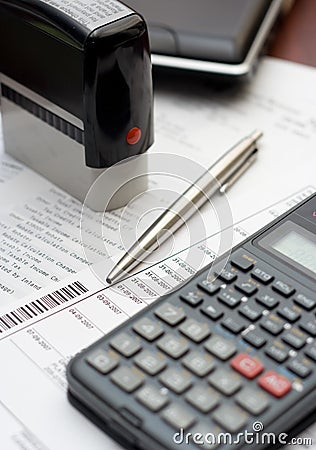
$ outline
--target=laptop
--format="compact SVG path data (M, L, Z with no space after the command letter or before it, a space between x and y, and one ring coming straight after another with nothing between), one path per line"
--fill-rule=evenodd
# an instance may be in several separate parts
M261 50L282 7L283 0L127 0L127 4L144 16L148 24L152 54L152 61L154 66L226 75L233 77L240 77L250 74L255 65Z

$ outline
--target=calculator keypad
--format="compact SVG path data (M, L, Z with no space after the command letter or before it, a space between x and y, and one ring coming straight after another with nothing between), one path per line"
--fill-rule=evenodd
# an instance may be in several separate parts
M248 354L242 353L236 356L236 357L232 359L230 365L237 371L247 378L252 379L256 377L258 375L263 371L264 367L261 363L261 362L251 357Z
M283 376L277 373L272 371L268 371L263 375L259 378L258 383L261 387L271 394L278 398L280 398L287 394L291 389L291 385L290 381Z
M294 294L295 292L295 291L294 287L280 280L276 280L272 286L273 291L274 290L283 296L287 298Z
M265 353L277 362L282 363L287 360L289 356L289 352L287 348L281 343L277 342L277 345L273 344L270 345L266 347L265 352Z
M145 350L137 355L134 359L134 363L140 368L150 375L155 375L165 368L167 363L166 358L162 353L158 352L154 352L149 350Z
M215 360L209 354L199 352L191 352L182 360L182 364L188 369L196 375L200 377L203 377L213 370L215 366ZM316 356L316 350L315 353Z
M178 404L174 403L169 406L163 410L161 417L168 423L176 430L182 429L186 429L190 426L196 421L194 413L188 408L183 408L182 404Z
M119 359L117 355L112 352L107 352L102 349L98 349L91 353L86 359L88 363L102 374L106 374L110 372L115 368L117 367L119 363Z
M271 334L275 336L279 335L283 330L284 329L285 321L281 319L274 314L270 314L262 319L260 322L260 326Z
M188 341L185 339L181 337L175 337L177 336L171 334L167 334L158 341L157 346L158 348L164 352L169 356L172 358L177 359L179 358L187 352L189 348Z
M138 388L143 382L144 377L141 372L137 371L137 369L122 366L115 370L111 375L111 379L114 383L127 392L131 392Z
M174 326L181 322L181 321L185 319L186 316L184 311L182 307L181 306L177 307L167 302L168 303L163 303L155 312L156 316L168 324Z
M163 334L163 328L161 324L156 321L151 320L145 317L136 322L133 326L133 330L149 341L153 341L154 340L162 334Z
M230 396L236 392L241 388L242 382L241 377L233 371L228 369L229 370L223 369L218 369L208 377L208 382L220 392L226 396Z
M249 388L246 387L240 392L236 395L236 401L240 406L251 414L257 416L267 409L269 407L270 403L268 396L259 389Z
M254 347L258 349L259 349L265 345L267 341L265 337L260 333L260 331L255 328L248 332L243 336L243 340Z
M142 388L138 391L135 398L147 408L154 412L159 410L168 403L168 398L166 394L162 394L159 390L152 386L148 385Z
M114 386L129 394L135 401L135 410L139 414L154 414L172 431L181 429L200 432L207 431L236 433L245 427L250 427L259 415L262 422L267 417L271 422L281 411L283 403L289 406L299 396L299 391L312 383L315 388L316 342L316 302L314 294L307 289L295 286L284 276L261 262L257 262L242 250L237 250L222 272L206 272L164 300L153 305L122 331L113 333L108 342L88 354L86 360L91 369L97 371L103 379L109 378Z
M243 427L245 426L248 421L248 417L247 413L237 406L228 406L224 404L217 409L213 415L213 419L221 426L230 433L235 433Z
M130 357L141 349L141 346L137 338L133 338L126 334L126 333L122 333L118 335L111 341L111 346L125 357Z
M228 359L236 353L237 349L234 343L230 340L223 338L224 337L214 335L214 336L209 339L204 345L204 346L207 350L218 358L224 361Z
M185 399L192 405L203 413L207 413L213 409L218 405L220 399L220 395L216 391L211 388L204 385L198 385L194 387L186 394Z

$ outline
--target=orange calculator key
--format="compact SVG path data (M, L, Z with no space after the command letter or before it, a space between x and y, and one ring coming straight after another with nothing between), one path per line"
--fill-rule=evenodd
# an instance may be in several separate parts
M247 354L243 353L241 353L234 358L232 359L230 364L232 368L233 368L244 376L249 379L253 379L254 378L263 371L264 367L260 362L260 361L254 359Z
M281 375L277 373L272 371L268 371L259 378L258 383L261 387L271 394L278 398L280 398L287 394L291 389L291 383L288 379Z

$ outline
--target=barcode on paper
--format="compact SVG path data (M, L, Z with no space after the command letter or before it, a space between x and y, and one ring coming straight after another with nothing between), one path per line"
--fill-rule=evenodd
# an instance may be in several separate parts
M28 303L15 309L10 312L0 316L0 334L7 332L13 328L18 326L32 319L35 319L55 308L72 300L77 297L89 291L83 284L78 281L76 281L62 288Z

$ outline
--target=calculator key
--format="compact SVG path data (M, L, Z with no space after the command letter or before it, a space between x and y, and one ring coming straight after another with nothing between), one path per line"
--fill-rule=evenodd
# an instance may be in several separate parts
M251 414L257 416L263 413L267 409L270 404L268 397L265 393L256 389L249 387L243 389L236 395L235 400L238 404Z
M309 376L312 372L312 363L309 361L305 359L297 358L292 358L287 365L287 368L297 375L301 378L305 378Z
M276 335L280 334L283 331L285 322L274 315L269 315L269 316L262 318L260 322L260 326L271 334Z
M280 398L287 394L291 389L291 384L289 380L283 376L277 373L272 371L268 371L259 378L258 383L260 387L261 387L274 396Z
M159 410L168 403L168 399L167 395L162 393L154 387L149 385L146 385L137 392L136 397L137 400L153 412L157 412Z
M259 293L256 297L256 301L262 305L269 309L273 309L274 308L279 304L279 300L275 297L265 293Z
M228 284L236 280L237 278L237 274L234 272L227 270L223 269L219 274L218 272L218 277L223 281L224 281Z
M190 387L192 383L192 378L191 374L187 371L183 369L169 368L162 373L159 377L160 382L173 391L178 394L182 393Z
M232 359L230 363L231 367L240 373L244 376L249 379L253 379L263 371L264 367L261 362L253 358L245 353L241 353L236 356Z
M228 316L227 315L221 323L222 326L231 332L235 334L238 334L246 328L246 323L238 318L239 317L236 318Z
M163 351L171 357L175 359L177 359L183 355L189 350L189 346L187 340L181 337L177 337L171 334L167 334L158 341L157 345L159 349Z
M298 320L301 316L300 311L300 309L294 306L287 305L283 305L282 307L277 310L278 315L279 315L288 321L288 322L293 323Z
M213 419L229 433L235 433L242 428L247 424L249 418L247 414L243 410L238 407L229 405L221 405L213 414Z
M295 292L295 291L294 287L280 280L277 280L273 283L272 288L272 289L279 293L283 296L287 298L294 294Z
M246 302L241 305L238 311L241 314L248 319L253 322L259 319L262 315L263 309L259 306L254 303Z
M218 305L214 303L215 304L208 305L201 308L201 312L213 320L217 320L224 315L224 313L222 309Z
M263 336L259 331L255 329L255 330L248 331L247 334L243 335L243 340L250 344L251 345L256 348L260 348L264 346L266 344L266 340Z
M107 374L108 373L118 366L119 362L119 357L112 351L106 351L102 349L97 349L87 355L86 361L98 371L103 374Z
M310 334L311 336L316 337L316 320L309 320L306 322L301 322L299 326L300 326L300 328Z
M126 367L120 367L113 372L110 377L113 382L122 389L127 392L131 392L135 390L140 386L141 386L144 380L144 375L140 371L133 367L132 368Z
M283 334L282 339L285 342L297 350L301 349L305 345L307 337L307 335L296 328L292 328L291 330Z
M234 308L240 304L241 300L241 296L234 292L230 292L226 290L222 290L220 294L217 296L218 300L227 306L231 307L229 308Z
M133 330L150 342L154 340L163 334L164 330L160 323L156 322L144 317L144 318L139 319L133 326Z
M182 360L182 364L188 369L199 377L203 377L212 371L215 366L215 362L213 358L209 355L205 353L195 352L191 352Z
M187 409L181 404L173 403L164 409L161 415L163 419L170 425L177 430L182 429L186 429L192 425L195 421L195 416Z
M243 271L244 272L246 272L252 269L254 266L253 262L247 258L247 255L239 255L237 256L233 256L231 260L231 264L235 267Z
M212 388L204 386L194 386L185 396L185 399L192 405L197 409L203 413L207 413L216 407L219 403L220 396Z
M177 307L167 302L163 302L162 305L155 310L155 315L168 324L172 326L174 326L181 322L181 321L185 319L186 316L184 311L182 307Z
M223 394L227 396L231 396L240 389L241 385L241 377L237 374L232 371L229 371L225 369L216 369L208 378L208 382L219 391Z
M259 281L263 284L266 285L273 281L274 277L270 274L266 272L259 267L255 267L251 273L251 276L258 281Z
M134 359L135 364L150 375L155 375L161 371L166 367L166 359L163 354L158 352L154 352L146 350L137 355Z
M210 295L214 295L220 291L220 286L206 279L198 283L198 287Z
M110 343L111 347L112 347L124 356L129 357L133 355L138 352L141 348L141 346L137 338L134 338L125 333L120 333L111 340Z
M279 363L282 363L289 358L289 354L288 350L282 343L278 342L277 343L269 345L265 350L265 352L268 356L274 360Z
M236 289L248 296L251 296L257 292L258 290L257 286L252 283L248 281L241 281L237 283L236 282L235 287Z
M303 307L305 309L309 311L313 309L316 305L316 300L313 299L303 294L297 294L294 299L294 302L299 305Z
M315 342L311 345L307 346L304 352L306 355L314 361L316 362L316 342Z
M204 346L207 350L218 358L224 361L228 359L236 353L237 349L232 340L228 340L220 336L216 335L215 335L208 339L204 345Z
M187 291L189 292L180 295L180 299L189 305L193 307L195 307L199 305L203 302L203 296L202 296L197 293L192 291Z
M210 330L207 324L208 323L203 323L199 322L194 319L188 319L179 327L179 331L189 338L190 339L195 342L198 343L207 338L210 334Z

